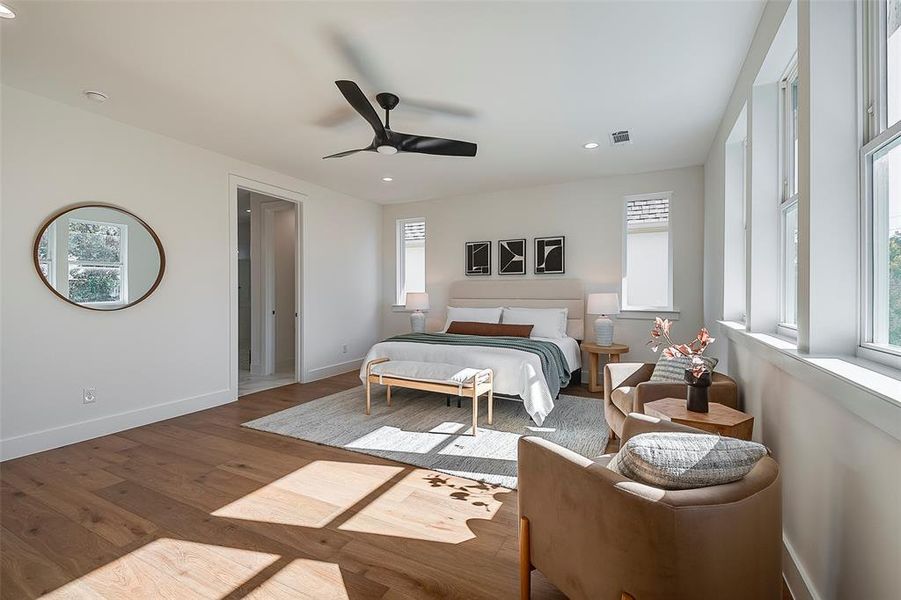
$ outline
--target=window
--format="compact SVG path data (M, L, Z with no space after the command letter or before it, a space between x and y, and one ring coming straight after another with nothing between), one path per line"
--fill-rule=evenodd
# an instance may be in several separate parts
M782 192L780 200L780 236L781 240L779 256L780 268L780 325L793 330L797 328L798 284L798 69L794 59L782 80L781 119L781 164Z
M865 36L869 60L865 71L869 78L867 82L867 139L861 150L862 191L864 231L863 235L864 311L861 343L865 348L900 355L901 351L901 74L901 0L883 0L866 5Z
M114 224L74 219L70 219L68 229L68 295L71 300L81 303L127 303L125 258L127 226L122 224Z
M671 241L669 231L670 193L656 194L626 197L625 209L624 274L622 282L622 293L624 309L657 309L672 310L672 278Z
M397 221L397 290L396 297L397 305L405 305L407 292L425 292L425 239L426 225L424 219L417 218L415 219L402 219Z

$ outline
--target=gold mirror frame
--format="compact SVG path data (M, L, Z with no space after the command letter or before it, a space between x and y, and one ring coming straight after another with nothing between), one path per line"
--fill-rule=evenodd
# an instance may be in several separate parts
M69 206L53 214L43 222L35 237L32 252L33 264L40 280L54 295L68 303L83 309L99 312L114 312L131 307L141 302L151 295L160 284L164 274L166 265L166 258L162 242L154 230L142 219L130 211L116 205L101 203L82 203ZM62 216L68 213L81 208L103 208L115 210L130 216L143 226L150 235L157 247L160 259L159 271L155 280L146 293L136 300L115 308L98 308L78 303L63 295L51 285L41 270L38 256L40 241L49 226Z

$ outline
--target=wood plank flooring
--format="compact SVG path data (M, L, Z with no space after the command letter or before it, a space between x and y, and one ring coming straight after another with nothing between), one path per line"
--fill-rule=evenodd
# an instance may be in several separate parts
M516 598L518 593L517 516L516 493L394 462L239 427L243 422L358 385L356 372L308 384L287 386L244 396L235 403L4 463L0 467L0 598L128 598L297 598L346 600L481 599ZM564 598L536 571L533 575L533 599ZM574 385L565 392L599 399Z

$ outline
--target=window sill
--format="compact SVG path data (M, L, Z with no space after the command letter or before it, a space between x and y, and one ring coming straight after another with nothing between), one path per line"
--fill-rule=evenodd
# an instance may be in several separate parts
M901 370L893 369L853 356L814 356L798 352L796 343L774 335L750 332L745 329L744 324L726 321L718 321L729 340L757 352L759 356L810 386L822 394L830 397L843 407L896 439L901 441Z
M674 309L634 308L623 308L621 312L615 316L617 319L636 320L654 320L657 316L677 322L680 318L680 309Z

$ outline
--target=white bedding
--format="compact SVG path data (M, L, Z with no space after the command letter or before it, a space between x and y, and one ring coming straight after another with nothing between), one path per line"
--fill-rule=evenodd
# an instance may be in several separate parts
M364 359L360 372L361 382L366 380L366 365L372 360L378 358L388 358L392 360L448 363L468 367L494 369L494 391L501 394L522 397L525 409L537 425L541 425L554 406L554 399L551 395L538 356L529 352L504 348L496 348L476 346L460 346L385 341L375 344ZM555 343L562 349L571 371L581 368L581 357L577 340L568 337L555 339L535 338Z

